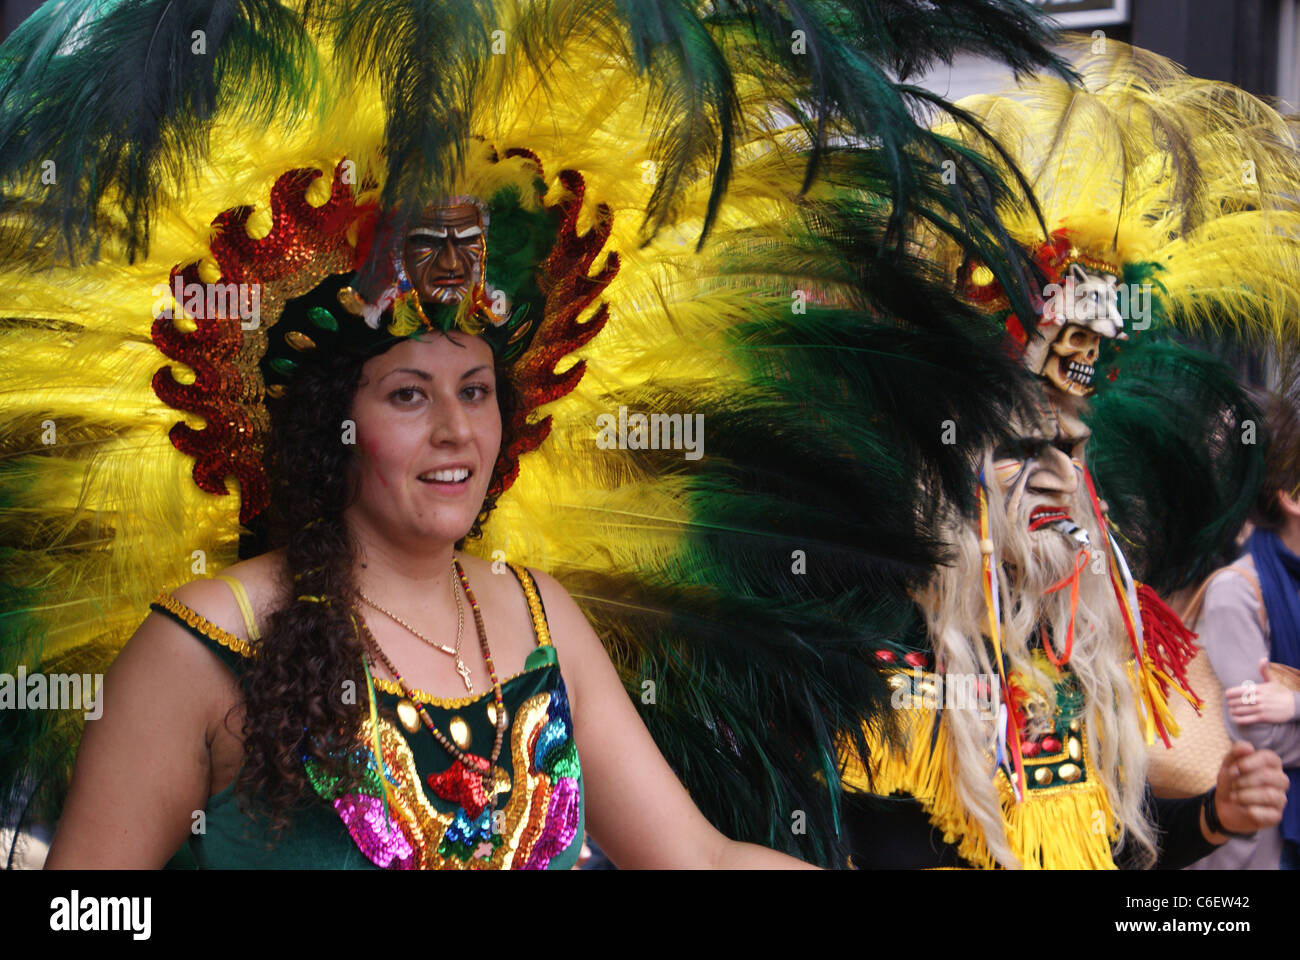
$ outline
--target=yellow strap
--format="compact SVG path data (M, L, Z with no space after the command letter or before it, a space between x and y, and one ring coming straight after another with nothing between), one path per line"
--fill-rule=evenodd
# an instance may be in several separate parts
M215 579L227 582L231 588L241 612L250 641L255 642L260 641L260 635L248 596L244 585L236 578L226 575L216 575Z

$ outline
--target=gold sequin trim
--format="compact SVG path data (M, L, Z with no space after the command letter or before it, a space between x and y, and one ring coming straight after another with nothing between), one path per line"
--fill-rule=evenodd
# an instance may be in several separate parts
M511 563L508 565L520 582L527 601L538 646L552 646L549 630L539 594L532 576L524 567Z
M173 613L202 634L244 657L251 658L254 654L254 650L247 642L212 623L172 596L164 589L155 597L153 602Z
M540 834L549 803L551 788L550 778L533 768L530 748L535 744L535 738L547 721L551 696L550 692L542 692L527 699L517 708L511 733L511 752L514 782L514 789L505 807L504 843L495 851L490 866L499 869L511 869L517 861L521 866L527 863L528 856Z
M410 698L423 704L452 709L467 707L493 695L493 690L489 689L480 694L457 698L441 698L419 689L409 689ZM399 685L393 680L373 676L373 681L376 688L393 695L404 695ZM518 672L502 681L502 686L517 678L544 668L550 664L544 664Z

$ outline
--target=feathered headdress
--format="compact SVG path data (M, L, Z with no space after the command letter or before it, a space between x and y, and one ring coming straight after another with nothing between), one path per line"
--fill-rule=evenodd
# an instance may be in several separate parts
M1043 79L999 95L962 100L940 131L958 138L1006 173L1022 172L1029 190L1002 206L1000 218L1034 265L1034 279L1018 296L968 249L945 238L920 242L965 299L1004 325L1007 350L1034 376L1055 423L1032 429L1017 448L1056 462L1042 483L1042 506L1024 518L1031 531L1052 525L1073 539L1074 571L1052 585L1024 574L1044 571L1037 552L1017 552L1009 570L989 504L992 477L979 473L980 523L952 535L966 545L963 572L940 577L923 598L932 627L920 648L946 651L945 673L968 654L998 673L1005 708L986 727L968 711L935 708L910 711L913 738L900 748L869 735L874 753L863 767L847 757L845 781L876 794L908 793L968 863L1111 866L1117 834L1098 833L1094 815L1146 831L1141 807L1142 742L1178 733L1166 701L1175 687L1188 696L1185 670L1194 639L1143 579L1163 590L1183 586L1215 564L1219 547L1238 530L1260 479L1259 415L1223 364L1178 342L1190 333L1207 333L1270 345L1294 337L1300 221L1296 220L1300 159L1286 122L1266 105L1229 85L1191 79L1164 59L1106 41L1107 52L1079 58L1080 87ZM1052 697L1065 738L1031 742L1028 705L1045 689ZM1060 507L1076 471L1095 540ZM1076 655L1072 680L1055 669L1070 662L1078 614L1090 628L1091 663ZM911 660L894 678L903 692L926 687ZM1088 436L1079 417L1091 428L1086 467L1061 456ZM1126 666L1133 692L1097 677ZM1110 758L1086 760L1085 725L1091 743L1105 742ZM1091 566L1106 579L1084 582L1089 550L1106 564ZM1008 773L986 778L985 753ZM1049 594L1070 597L1050 613ZM1012 666L1036 678L1017 684Z
M0 335L0 372L10 386L0 410L0 583L4 586L2 670L22 662L49 671L103 672L158 590L236 560L240 534L267 502L257 442L267 428L264 400L303 354L355 337L375 349L428 323L491 332L523 395L511 487L486 530L483 547L555 572L598 628L664 753L720 829L830 863L839 860L834 735L877 714L885 694L870 657L872 632L906 630L905 592L940 555L924 506L934 489L969 497L964 471L972 451L999 433L1019 395L995 325L960 303L904 242L901 226L914 214L957 236L1012 290L1026 267L991 213L1004 188L995 171L968 148L928 131L910 112L938 98L894 79L962 49L996 54L1017 69L1058 65L1033 7L1010 0L959 3L573 2L137 3L51 3L13 34L0 56L0 280L6 292ZM395 250L429 207L459 198L478 211L484 236L484 273L452 310L431 315ZM7 729L0 785L8 819L53 818L80 728L79 717L27 716ZM259 289L259 317L195 316L184 302L189 284ZM59 171L57 192L39 182L45 158ZM955 445L933 428L948 419L960 427ZM790 831L791 810L805 811L808 832Z

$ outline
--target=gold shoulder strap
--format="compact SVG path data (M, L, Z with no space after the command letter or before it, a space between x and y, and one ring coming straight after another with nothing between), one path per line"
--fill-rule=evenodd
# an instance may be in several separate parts
M534 580L526 568L516 564L508 563L509 567L520 583L526 598L533 624L534 631L538 647L552 646L547 620L544 608Z
M235 578L227 575L216 575L215 579L226 581L231 588L244 620L249 640L254 643L260 641L260 635L246 590L242 582Z
M165 590L160 590L152 602L174 615L190 627L193 632L226 648L246 658L254 656L254 649L249 643L211 622Z

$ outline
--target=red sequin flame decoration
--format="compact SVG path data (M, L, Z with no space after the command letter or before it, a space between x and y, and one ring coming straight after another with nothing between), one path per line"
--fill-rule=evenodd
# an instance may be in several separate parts
M198 329L189 333L179 330L168 315L156 319L151 330L152 341L166 357L190 367L196 376L191 384L180 384L169 365L158 369L151 383L157 396L170 407L201 417L206 424L200 430L178 421L168 433L176 449L194 459L193 480L202 491L227 496L226 477L233 475L241 485L240 523L247 523L268 505L269 493L261 457L269 425L264 404L264 387L258 365L265 348L265 319L245 337L238 311L228 308L217 316L191 316ZM321 173L313 169L291 171L278 178L270 193L272 229L263 239L252 239L245 228L254 208L247 206L227 210L214 218L211 254L221 270L221 289L249 290L256 283L263 314L269 306L306 292L331 272L351 268L355 254L347 239L348 227L370 209L355 205L352 188L345 180L346 160L335 169L329 201L317 207L306 201L306 190ZM168 289L196 283L207 294L196 263L172 270Z
M195 460L191 476L200 490L219 495L229 494L224 479L233 473L241 486L241 522L245 522L267 503L266 479L255 453L260 451L262 436L246 404L236 400L247 393L246 377L234 361L243 341L237 313L233 319L197 318L198 330L189 334L178 331L168 316L158 318L153 325L152 338L159 350L167 356L190 366L196 374L192 384L179 384L169 366L157 371L151 383L157 396L170 407L199 415L206 423L199 431L182 422L174 424L167 435L175 448ZM199 282L189 271L172 271L172 283L178 276L184 284Z
M512 377L521 400L513 419L514 441L500 453L488 495L498 495L510 487L518 476L518 457L537 448L548 437L552 423L549 415L529 424L528 415L536 408L565 396L577 387L586 369L582 358L561 374L554 367L564 357L588 343L603 328L608 318L608 305L602 303L586 323L577 319L600 295L617 274L620 262L617 252L609 252L599 270L592 276L588 272L608 239L614 219L611 209L603 202L596 207L594 224L580 236L575 228L585 192L585 181L577 171L565 170L559 174L559 181L569 196L555 205L563 215L555 244L539 270L538 285L546 300L542 323L529 348L513 365ZM523 155L538 160L530 151L509 150L506 156Z
M153 379L154 392L166 405L204 419L202 430L178 421L168 433L175 448L194 459L193 478L200 490L227 496L226 478L233 475L241 486L240 522L246 524L266 508L270 496L262 459L269 424L265 407L265 388L258 365L265 350L266 320L246 337L238 316L193 316L197 330L184 333L165 315L152 326L152 341L165 356L192 369L196 377L191 384L180 384L169 365L159 369ZM537 448L551 432L550 416L530 424L530 412L573 391L585 371L584 360L557 374L555 364L596 337L608 319L608 307L602 303L585 323L578 320L619 272L619 254L610 251L595 275L588 274L610 235L614 215L606 203L596 206L594 226L579 236L577 226L586 184L578 172L565 169L558 177L567 197L551 207L562 214L556 243L538 270L538 285L546 300L541 321L528 350L513 363L511 373L521 400L512 420L514 441L499 454L489 495L500 495L518 478L518 457ZM306 201L306 190L321 173L313 169L289 171L278 179L271 191L272 230L262 239L249 238L246 227L253 207L231 209L215 217L211 253L221 271L217 284L260 284L262 314L274 314L286 300L304 294L329 275L356 269L366 257L376 220L373 204L356 205L352 187L346 182L347 160L335 168L329 201L317 207ZM168 286L200 284L197 262L172 271ZM536 163L541 178L541 163L532 151L512 149L505 156L525 155ZM356 224L357 249L348 244L348 232Z

